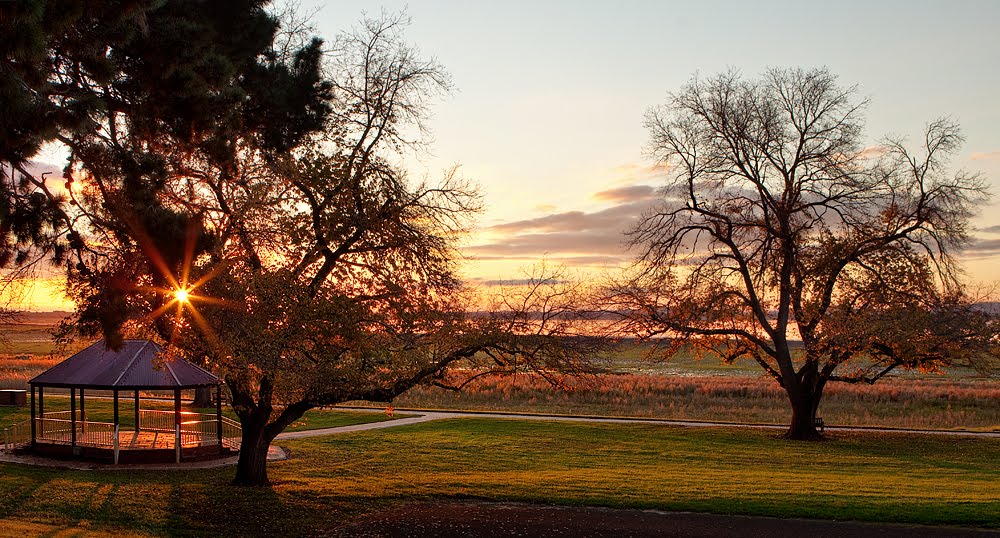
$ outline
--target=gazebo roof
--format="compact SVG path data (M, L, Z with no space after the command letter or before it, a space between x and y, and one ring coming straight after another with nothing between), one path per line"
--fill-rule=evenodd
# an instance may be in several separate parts
M126 389L167 390L213 386L221 382L218 378L202 368L183 360L164 356L162 347L148 340L125 340L121 349L116 351L108 348L103 339L75 354L29 381L29 385L67 388L114 389Z

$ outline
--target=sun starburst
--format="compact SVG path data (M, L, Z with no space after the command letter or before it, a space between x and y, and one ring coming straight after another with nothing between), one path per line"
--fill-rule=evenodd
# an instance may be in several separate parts
M182 289L177 289L174 293L175 300L181 303L188 303L190 298L188 290L181 288Z

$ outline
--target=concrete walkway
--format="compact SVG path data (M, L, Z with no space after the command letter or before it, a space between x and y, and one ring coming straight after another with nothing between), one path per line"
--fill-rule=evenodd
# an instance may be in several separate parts
M451 418L449 413L427 412L415 416L384 421L320 429L285 432L277 435L275 440L283 440L322 436L403 426L447 418ZM382 413L382 410L369 408L352 408L349 410L376 413Z
M774 430L786 430L788 426L769 424L750 424L702 421L692 421L648 418L616 418L574 415L550 415L519 413L502 413L467 411L445 411L396 408L397 412L408 414L417 414L417 416L387 421L332 428L283 433L278 435L276 440L303 438L388 428L444 419L467 418L485 418L542 421L624 424L649 424L697 428L712 427L769 429ZM1000 438L1000 432L988 432L945 430L928 430L864 427L826 426L827 431L894 433L970 437ZM363 412L382 413L383 409L364 407L335 407L339 409Z

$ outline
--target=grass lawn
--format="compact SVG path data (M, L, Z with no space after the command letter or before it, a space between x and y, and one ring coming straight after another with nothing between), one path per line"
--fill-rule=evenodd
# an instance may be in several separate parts
M114 534L122 529L149 534L236 534L241 528L253 533L281 535L307 534L398 502L465 499L700 511L777 516L1000 527L1000 440L893 434L841 433L824 443L787 442L768 431L728 429L691 429L660 426L530 422L476 418L437 421L396 428L283 442L295 457L270 466L274 490L251 490L228 487L233 469L180 472L82 472L0 465L0 528L24 535L70 527Z

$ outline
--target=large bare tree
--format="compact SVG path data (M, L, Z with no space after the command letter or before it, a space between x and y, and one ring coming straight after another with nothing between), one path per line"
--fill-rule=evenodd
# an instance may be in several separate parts
M449 169L438 179L413 180L403 166L410 152L421 149L428 105L451 86L446 72L437 62L425 58L402 38L406 17L389 15L363 22L331 43L326 51L300 32L275 30L273 41L222 91L243 96L233 108L208 107L221 116L216 129L165 132L158 123L145 133L133 110L111 110L88 140L69 140L83 177L73 194L74 212L89 229L81 264L70 271L71 288L79 304L77 327L115 339L130 330L156 333L176 350L224 375L243 434L235 484L267 485L267 450L274 437L311 408L353 400L388 401L419 382L443 382L445 370L455 365L506 368L515 361L545 370L573 368L584 355L575 352L586 340L567 338L573 327L559 311L569 309L562 291L542 277L523 294L517 308L502 308L487 314L469 315L474 299L459 278L457 245L480 207L476 187Z
M947 162L963 142L957 124L945 118L928 123L919 150L913 151L899 138L870 147L862 145L863 113L867 103L825 69L771 69L753 80L731 71L706 80L695 78L647 116L651 153L670 170L661 204L628 233L629 242L640 254L629 276L608 288L613 309L623 316L623 328L649 336L665 336L675 350L685 344L719 353L726 360L750 357L786 390L792 411L789 439L819 439L814 420L827 382L871 383L899 368L933 370L963 357L990 352L997 328L965 298L955 255L969 239L969 219L988 193L979 174L948 171Z

